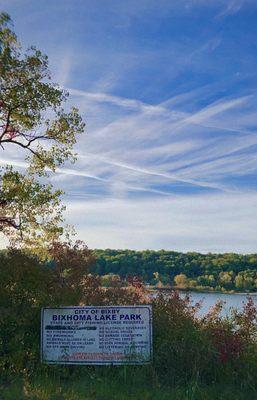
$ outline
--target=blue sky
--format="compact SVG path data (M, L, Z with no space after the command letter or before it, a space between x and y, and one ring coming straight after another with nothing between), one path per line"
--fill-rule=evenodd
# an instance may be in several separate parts
M54 81L70 91L70 103L78 106L87 124L86 131L77 144L78 160L75 165L66 165L52 180L55 185L64 189L67 221L74 224L80 237L92 248L174 249L183 251L244 252L256 252L257 214L257 33L257 2L249 0L153 0L141 1L103 0L55 0L40 2L36 0L0 0L1 9L10 13L23 46L35 45L48 55ZM22 158L17 154L5 153L0 155L0 162L22 166Z

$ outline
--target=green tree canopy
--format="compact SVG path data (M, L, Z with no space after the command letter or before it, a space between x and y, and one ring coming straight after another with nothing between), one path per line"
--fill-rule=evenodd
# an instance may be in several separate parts
M179 287L184 287L182 288L186 287L187 283L187 277L186 275L181 273L182 274L177 275L174 277L174 281L175 285Z
M76 158L73 148L78 135L84 131L84 124L76 108L68 110L63 108L69 94L52 83L48 65L48 58L33 46L26 51L23 51L12 28L10 17L4 13L0 13L0 152L8 151L8 154L24 155L28 167L25 173L15 170L9 166L0 170L0 230L6 235L14 240L22 238L24 242L31 245L37 241L48 242L62 234L63 230L61 226L63 209L60 202L61 191L54 191L51 184L45 184L42 178L68 161L74 162Z

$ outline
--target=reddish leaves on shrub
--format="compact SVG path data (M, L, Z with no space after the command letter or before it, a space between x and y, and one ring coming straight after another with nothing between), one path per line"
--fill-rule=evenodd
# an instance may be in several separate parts
M232 315L229 317L221 317L220 313L222 309L222 303L218 302L201 321L204 322L206 332L210 333L211 340L217 354L217 359L219 363L224 364L230 361L234 361L240 357L246 349L247 345L255 341L255 336L257 329L257 310L254 304L253 299L249 297L247 302L244 306L242 311L232 310Z
M217 351L217 361L223 364L229 361L233 361L238 359L244 349L244 343L243 339L238 332L233 332L221 326L216 327L212 328L212 340L215 347Z
M257 320L257 310L253 300L250 296L244 305L243 310L240 312L236 311L234 312L234 316L235 322L238 327L238 331L242 337L246 339L250 339L256 334L257 324L256 326Z
M143 288L143 282L141 277L132 275L130 274L128 274L127 279L128 284L134 287L139 289Z

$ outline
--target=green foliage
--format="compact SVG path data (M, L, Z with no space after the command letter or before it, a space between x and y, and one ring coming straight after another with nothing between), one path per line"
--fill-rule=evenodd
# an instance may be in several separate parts
M123 288L119 279L109 280L107 289L101 286L101 278L88 273L94 261L92 255L84 245L79 242L73 246L56 243L50 251L51 258L42 263L35 255L19 250L10 250L0 253L0 369L2 377L8 380L14 376L25 376L27 380L36 369L44 373L54 372L56 376L64 379L72 371L80 376L84 373L93 375L97 380L103 369L95 367L73 368L58 366L40 366L40 311L42 306L81 305L92 305L137 304L150 302L142 287L138 286ZM129 367L128 370L136 376L141 371L146 380L159 387L167 384L173 387L179 384L188 387L193 381L195 386L223 382L234 384L239 380L242 386L257 389L257 311L250 299L242 312L234 312L231 317L221 318L220 313L223 305L219 304L202 319L196 316L199 304L191 305L189 297L180 298L177 292L171 292L169 296L160 296L153 300L153 363L142 367ZM122 374L123 368L114 368L116 377Z
M169 284L176 287L186 289L234 291L257 291L257 254L244 255L231 253L219 254L182 253L173 251L149 251L115 250L108 249L104 250L93 250L97 260L93 271L101 275L112 274L118 274L121 278L125 278L130 274L137 275L143 278L144 282L154 285L160 285L160 281L163 285Z
M0 13L0 145L2 152L6 149L25 158L29 169L25 174L18 173L9 167L0 170L0 229L5 235L14 239L21 239L27 247L37 243L49 243L61 235L63 230L60 226L62 222L62 214L63 208L60 204L61 191L54 191L50 184L45 184L40 177L44 177L67 161L75 162L76 157L73 148L78 136L84 131L84 124L76 108L67 111L64 106L68 96L66 92L51 82L51 77L48 67L48 57L32 46L26 52L22 50L12 29L10 17L4 13Z
M0 253L0 311L1 315L0 322L0 369L4 375L7 371L22 372L25 368L31 370L34 365L38 365L40 357L39 352L40 320L41 306L54 306L78 304L82 298L82 292L80 288L84 276L86 276L93 261L90 251L79 243L73 246L66 244L59 244L50 249L51 261L45 262L40 261L36 255L19 250L10 250ZM69 256L70 264L66 263ZM59 255L62 248L62 256Z
M7 400L113 400L214 400L226 400L230 399L243 400L253 400L256 396L256 392L250 389L243 389L238 385L228 385L224 384L203 386L195 385L193 381L192 385L179 386L172 388L167 385L160 386L146 380L142 370L127 374L129 382L125 383L121 376L116 374L118 370L106 373L104 377L100 375L95 377L95 381L92 376L83 374L80 378L69 377L65 380L61 380L57 377L48 375L36 377L28 381L24 381L13 382L9 385L0 385L2 399ZM135 382L135 375L138 375Z
M139 289L133 287L128 290L122 287L120 281L111 281L107 290L102 287L100 277L89 274L90 269L95 260L92 254L82 242L78 241L74 244L53 242L48 251L48 259L44 261L30 252L12 249L0 252L0 370L1 374L18 373L30 371L39 364L40 357L39 353L40 321L41 307L46 306L76 305L83 304L93 305L120 304L136 304L141 302L143 297Z
M0 218L0 230L11 239L12 244L16 244L20 239L24 239L27 247L32 247L36 245L43 247L54 239L58 238L63 232L63 227L60 226L60 222L63 221L62 214L64 208L60 203L60 196L62 192L58 190L54 191L51 184L40 183L34 176L24 175L14 170L9 166L2 172L1 181L1 189L2 209L4 214ZM20 233L20 236L17 236L17 229Z
M0 142L3 148L7 142L10 146L25 148L32 154L33 168L42 172L47 167L54 169L68 159L74 156L72 148L76 141L76 134L83 132L84 126L80 116L75 108L68 112L63 111L62 104L67 98L67 93L51 82L47 56L42 54L39 50L33 47L22 53L16 42L8 24L10 20L6 14L2 14L0 20L0 41L3 37L0 48L0 88L1 110L1 119L4 123L0 137ZM46 117L46 113L51 114L51 118ZM7 28L9 35L5 34ZM44 143L49 143L46 147Z
M13 371L22 371L26 364L29 368L38 362L39 353L38 348L40 316L40 307L47 302L53 300L54 293L49 285L49 272L38 261L35 257L13 251L6 254L1 254L0 265L1 269L0 290L0 307L1 311L0 330L0 367L3 374L8 370Z
M181 299L176 292L172 292L170 298L158 297L154 303L154 334L155 338L154 343L154 366L161 381L169 381L173 386L177 383L184 383L196 380L201 381L209 368L210 363L213 359L214 348L208 341L206 336L203 332L200 324L198 320L194 318L195 313L195 309L190 305L189 298Z
M4 400L108 400L226 400L230 399L241 400L252 400L256 398L256 391L251 388L241 388L239 382L237 385L221 384L200 385L195 382L185 385L178 385L171 387L167 381L166 384L161 385L147 377L144 369L139 368L135 369L129 368L127 372L127 379L125 382L123 371L112 368L102 371L99 370L94 373L91 371L87 373L81 372L81 376L67 376L66 379L61 379L56 373L48 374L36 374L29 380L20 380L7 385L0 385L0 391Z
M188 282L187 277L186 275L181 273L181 274L176 275L174 278L174 282L176 286L182 288L186 288L188 286Z

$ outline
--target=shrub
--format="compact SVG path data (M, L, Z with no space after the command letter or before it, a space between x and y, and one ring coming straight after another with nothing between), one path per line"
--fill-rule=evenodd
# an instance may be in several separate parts
M56 376L63 377L70 373L83 374L93 374L100 377L110 372L123 376L122 368L80 367L40 366L40 311L43 306L78 305L120 305L145 303L151 301L138 279L132 279L129 285L123 288L121 280L112 280L107 288L101 286L101 277L89 273L90 265L93 261L87 247L67 248L66 244L63 255L60 247L53 252L51 262L44 263L35 256L24 251L10 250L0 254L0 368L2 375L11 376L17 374L34 372L35 368L47 371L55 371ZM241 312L234 311L230 318L221 317L222 303L217 304L204 318L197 317L200 304L192 305L188 296L182 298L174 290L170 295L160 296L151 300L153 307L153 361L151 365L141 367L137 366L128 366L128 373L135 378L139 372L149 380L167 385L198 383L238 382L245 387L256 387L257 377L257 331L256 327L257 313L251 298ZM67 262L71 254L71 262Z
M177 292L173 292L167 299L160 295L153 303L153 307L154 313L153 317L154 321L154 366L159 376L170 382L176 383L194 380L201 380L213 356L213 350L209 345L206 334L201 330L201 325L200 321L195 315L200 305L192 306L189 297L181 298Z

